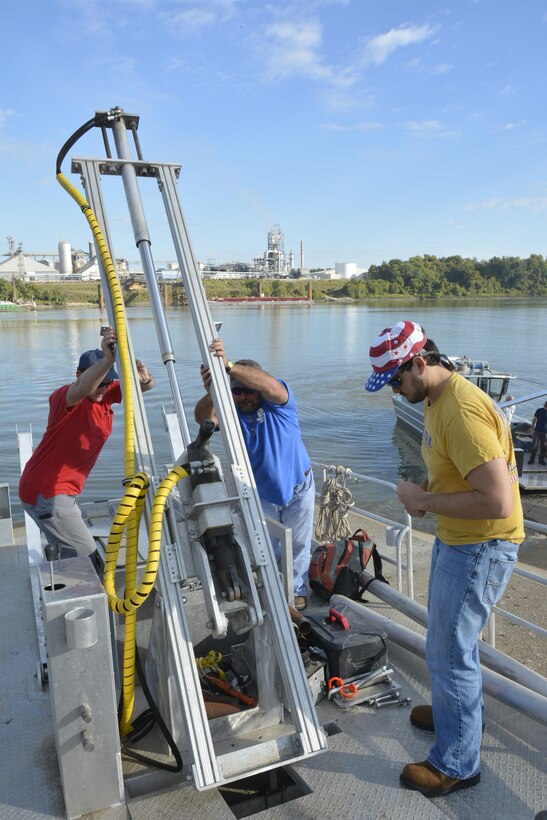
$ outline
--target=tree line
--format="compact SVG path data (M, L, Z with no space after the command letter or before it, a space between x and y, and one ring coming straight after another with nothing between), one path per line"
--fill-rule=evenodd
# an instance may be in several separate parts
M371 266L366 277L353 279L347 283L347 295L358 300L372 296L405 295L424 297L449 296L547 295L547 262L542 255L534 254L527 258L513 257L494 257L488 260L480 260L455 256L440 258L431 255L415 256L405 261L397 259Z

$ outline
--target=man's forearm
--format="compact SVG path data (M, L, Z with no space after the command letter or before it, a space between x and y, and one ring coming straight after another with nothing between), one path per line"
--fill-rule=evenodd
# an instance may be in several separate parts
M240 382L251 389L258 391L269 401L276 404L285 404L288 399L288 392L285 386L277 379L266 371L253 367L234 364L230 371L230 378Z
M71 406L94 392L107 374L114 363L114 359L108 360L105 357L81 373L77 381L70 385L66 400L68 405Z
M504 511L499 499L486 496L475 490L452 493L436 493L424 492L419 502L420 508L427 512L454 518L476 520L505 518L509 515L501 515Z

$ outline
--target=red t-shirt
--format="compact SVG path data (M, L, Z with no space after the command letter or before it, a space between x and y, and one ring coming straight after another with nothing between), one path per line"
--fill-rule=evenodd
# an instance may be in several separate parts
M70 385L66 385L53 392L49 398L50 409L47 427L42 439L26 465L20 480L19 495L22 501L34 505L39 494L47 498L62 494L73 496L79 495L104 445L112 430L113 412L111 405L122 401L120 383L116 380L105 393L102 402L93 402L86 397L70 408L66 405L66 397Z

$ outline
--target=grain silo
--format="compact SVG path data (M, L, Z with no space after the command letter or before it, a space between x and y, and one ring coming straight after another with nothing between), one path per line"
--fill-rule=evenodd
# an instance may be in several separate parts
M59 271L61 275L71 275L73 272L73 268L71 250L71 246L69 242L61 241L58 246L59 254Z

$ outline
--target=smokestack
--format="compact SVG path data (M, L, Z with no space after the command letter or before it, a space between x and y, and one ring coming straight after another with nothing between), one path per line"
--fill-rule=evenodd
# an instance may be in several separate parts
M300 243L300 268L303 269L304 267L304 244L302 240Z

